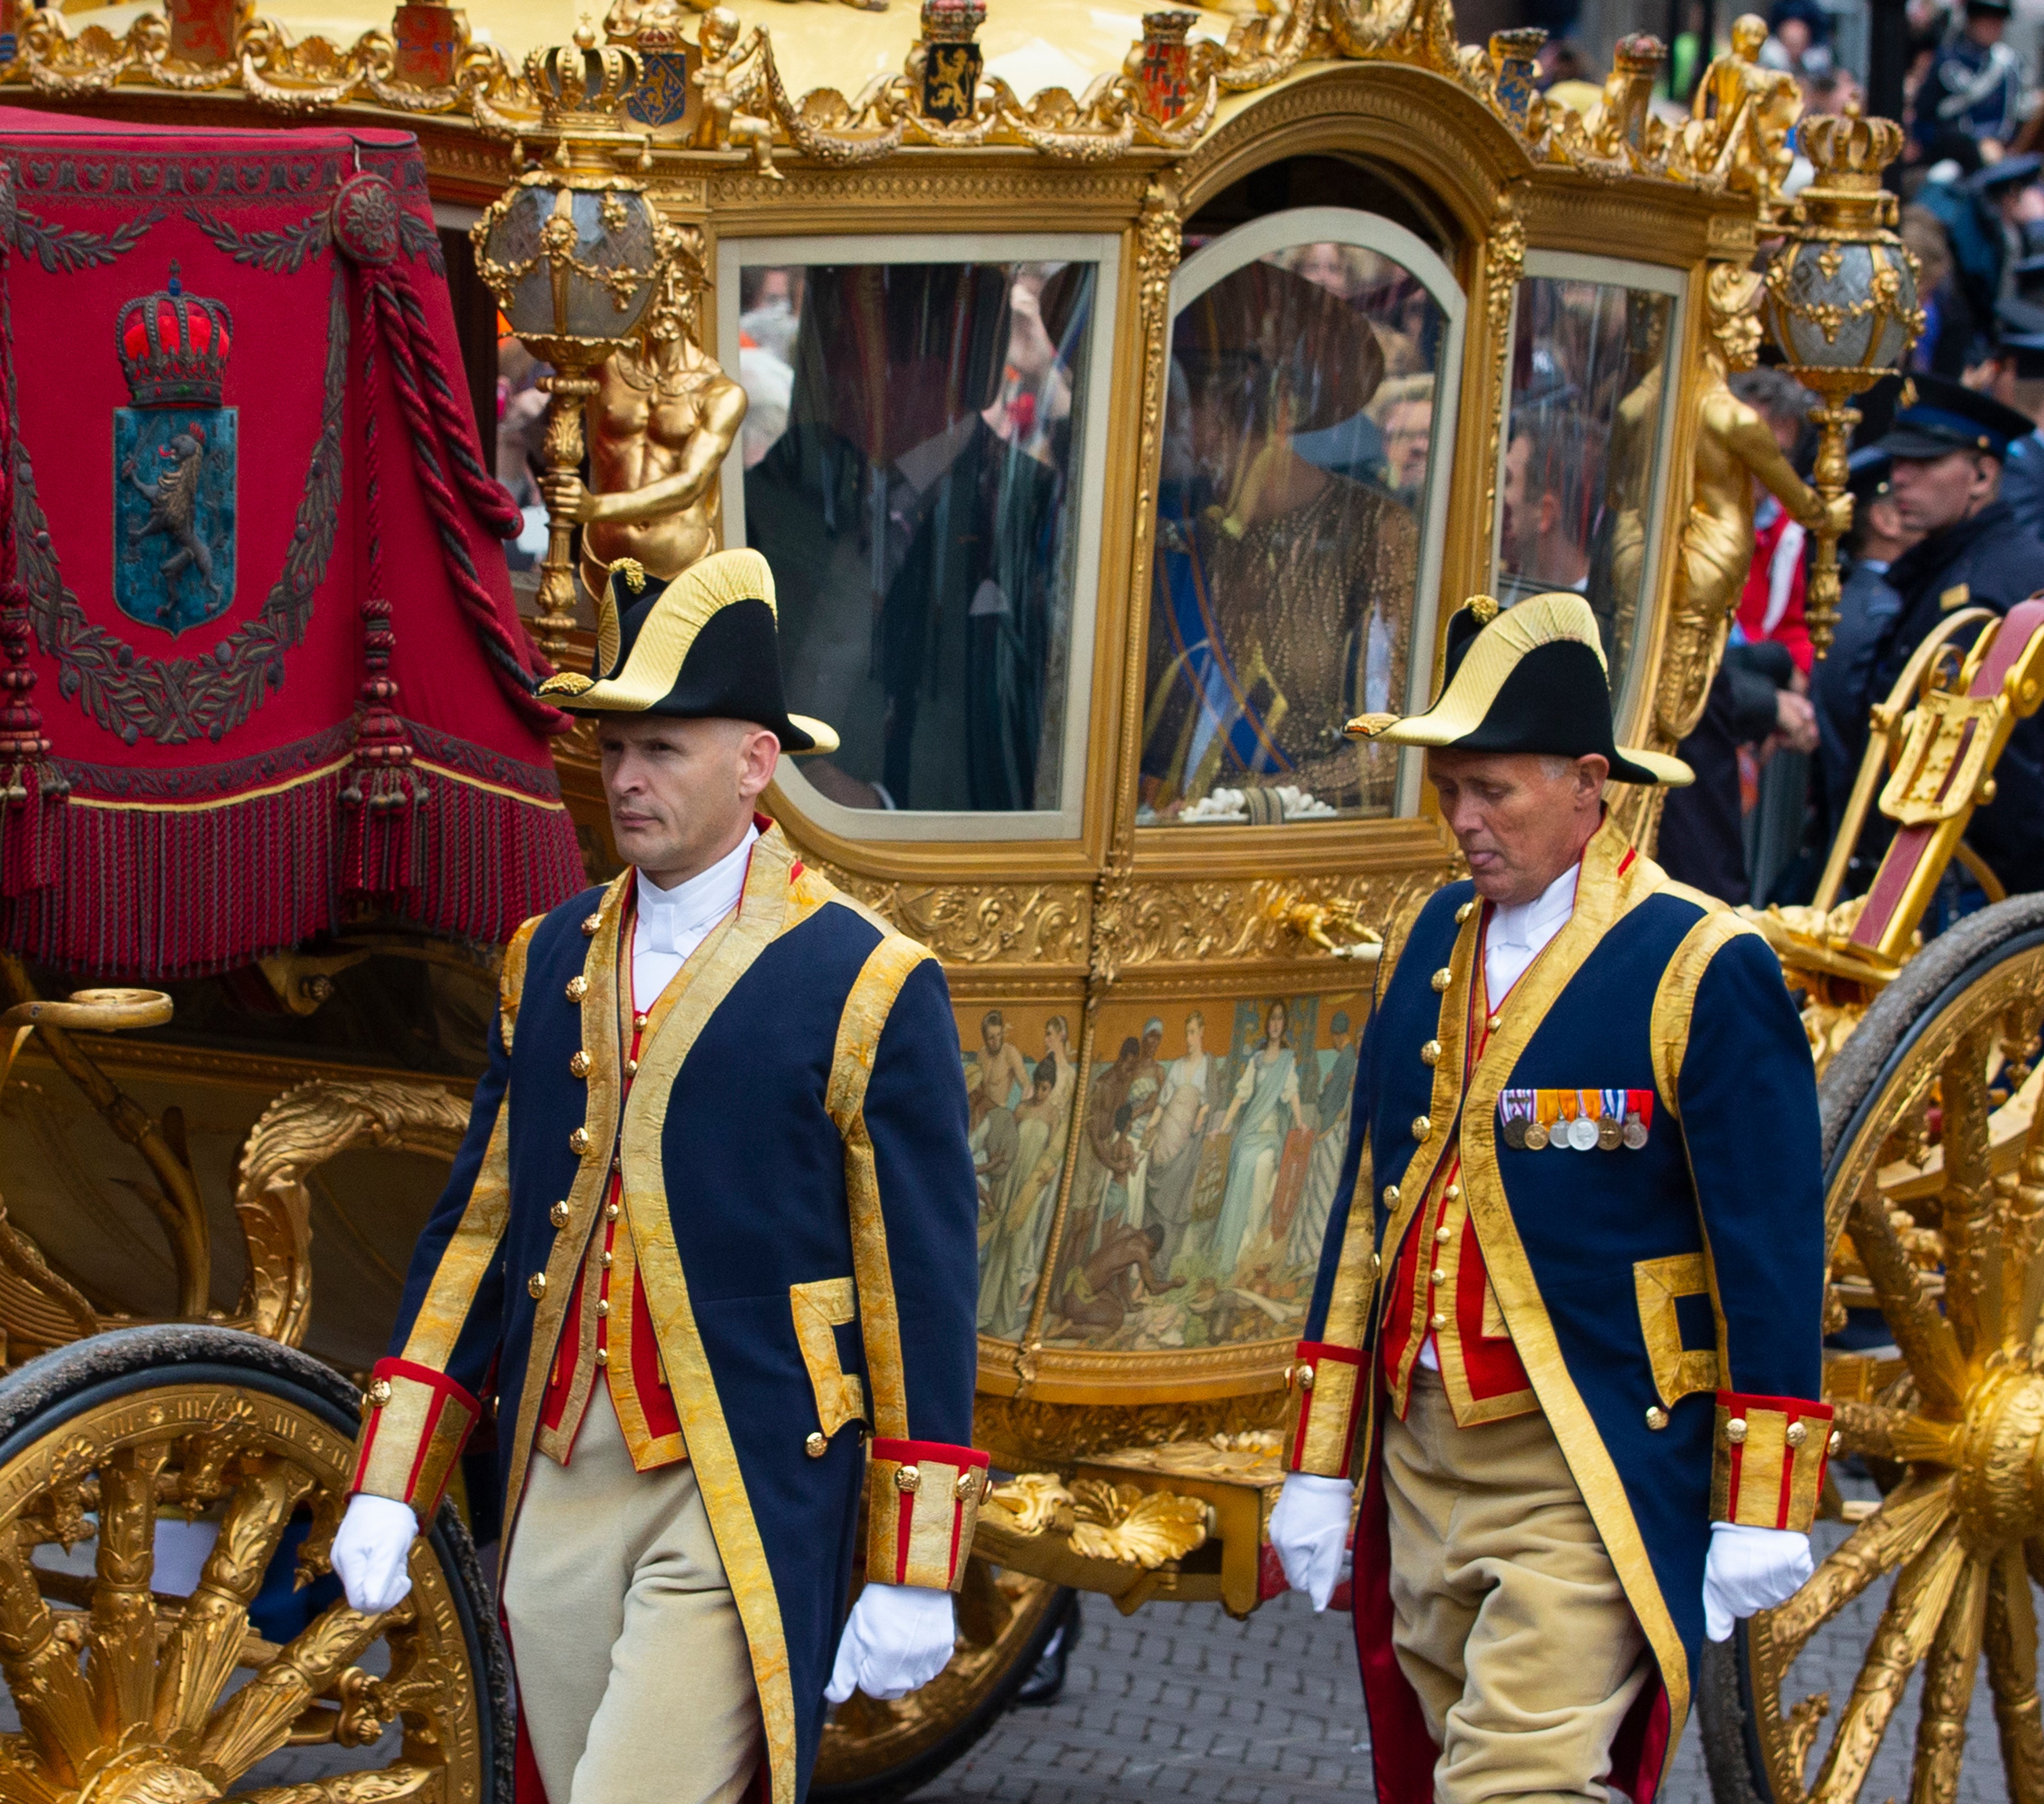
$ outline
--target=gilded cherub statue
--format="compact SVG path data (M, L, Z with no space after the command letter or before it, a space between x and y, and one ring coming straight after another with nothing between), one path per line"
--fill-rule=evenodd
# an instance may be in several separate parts
M1767 22L1758 14L1746 13L1734 20L1729 50L1711 62L1696 90L1683 140L1689 160L1697 171L1719 175L1732 191L1756 195L1765 208L1773 202L1793 163L1791 134L1801 110L1800 91L1792 75L1763 66L1758 59L1768 36Z
M736 442L747 408L747 393L698 345L696 300L702 280L697 233L663 226L661 271L639 344L613 356L601 369L599 388L586 405L585 419L593 488L571 474L548 478L544 488L550 507L582 524L582 575L592 595L602 593L609 565L628 555L658 578L670 579L717 548L716 486L723 461Z
M1709 330L1704 351L1691 501L1681 535L1670 621L1670 638L1656 704L1656 726L1673 742L1686 737L1699 721L1754 553L1754 480L1775 495L1792 516L1812 530L1827 521L1841 532L1850 524L1850 497L1828 503L1796 474L1764 417L1731 393L1728 377L1754 365L1762 332L1756 307L1763 278L1731 263L1712 264L1707 281Z

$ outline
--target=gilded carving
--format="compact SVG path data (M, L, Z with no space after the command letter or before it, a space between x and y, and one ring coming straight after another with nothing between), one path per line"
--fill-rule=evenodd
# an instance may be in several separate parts
M1496 198L1491 235L1485 247L1485 328L1492 351L1482 510L1479 516L1484 532L1491 532L1496 518L1498 476L1504 417L1508 398L1511 327L1518 285L1523 271L1526 242L1525 227L1515 190L1508 188Z
M1095 977L1105 984L1130 967L1155 964L1204 964L1224 960L1281 958L1297 969L1297 942L1287 912L1294 905L1316 904L1388 937L1396 920L1448 880L1445 862L1442 867L1375 877L1353 873L1279 880L1104 880L1095 916Z
M452 1161L467 1123L467 1104L438 1086L321 1080L297 1086L272 1103L252 1130L242 1153L235 1203L247 1246L248 1272L238 1311L253 1332L297 1346L309 1325L311 1303L309 1174L318 1165L356 1146L432 1153Z
M1212 1436L1236 1437L1276 1430L1284 1420L1288 1398L1281 1390L1203 1401L1141 1404L1058 1404L982 1392L975 1401L975 1441L1012 1461L1056 1463L1112 1455L1118 1463L1128 1464L1131 1449L1189 1443L1204 1445Z
M947 964L1043 963L1076 965L1083 963L1089 911L1088 890L1082 883L932 883L892 881L863 876L804 853L804 861L821 870L834 885L937 954Z
M0 1468L0 1668L19 1713L21 1733L10 1738L7 1764L20 1795L47 1798L89 1788L97 1796L167 1802L213 1798L286 1742L339 1739L355 1663L375 1641L387 1644L389 1675L378 1702L404 1728L403 1748L338 1782L236 1794L252 1798L375 1804L429 1794L451 1803L479 1797L486 1775L466 1641L445 1574L425 1541L412 1555L413 1594L395 1613L371 1619L336 1605L279 1649L252 1633L248 1610L300 1499L313 1499L321 1563L352 1476L352 1444L298 1405L259 1392L236 1396L240 1452L225 1470L211 1460L224 1394L217 1384L152 1385L90 1408ZM190 1494L194 1460L212 1468L198 1490L226 1496L217 1536L190 1599L156 1598L150 1588L163 1501ZM81 1500L94 1510L98 1558L86 1572L54 1572L33 1556L81 1526L68 1520Z

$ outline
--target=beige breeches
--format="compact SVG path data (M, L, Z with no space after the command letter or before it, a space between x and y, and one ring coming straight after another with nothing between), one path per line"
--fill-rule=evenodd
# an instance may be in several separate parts
M1643 1636L1546 1418L1539 1412L1460 1430L1437 1374L1416 1370L1407 1420L1385 1420L1382 1468L1389 1507L1394 1652L1442 1752L1435 1770L1437 1804L1475 1804L1477 1800L1604 1800L1612 1741L1652 1670Z
M551 1804L732 1804L746 1792L763 1756L763 1727L747 1641L690 1462L640 1473L634 1468L605 1386L595 1385L567 1468L535 1453L515 1528L503 1596L526 1729Z

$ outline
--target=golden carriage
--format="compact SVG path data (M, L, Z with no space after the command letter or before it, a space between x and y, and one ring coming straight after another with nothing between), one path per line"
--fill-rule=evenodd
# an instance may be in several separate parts
M1042 1652L1074 1588L1251 1610L1282 1586L1265 1543L1288 1375L1347 1126L1347 1089L1379 958L1455 862L1412 754L1349 749L1347 719L1424 700L1447 607L1465 594L1581 589L1604 628L1622 739L1669 748L1698 717L1743 570L1752 490L1724 381L1757 347L1762 240L1845 254L1889 144L1865 124L1804 134L1834 209L1784 202L1793 93L1736 56L1712 67L1695 121L1671 127L1652 108L1661 47L1626 40L1598 106L1577 116L1533 91L1535 33L1459 45L1447 0L1293 0L1251 15L928 0L922 9L617 2L601 26L529 4L258 13L243 0L34 11L0 0L0 100L140 121L399 122L419 134L482 416L498 376L497 298L554 363L550 414L508 361L506 421L552 469L556 529L528 586L536 634L555 656L586 658L592 624L564 528L581 520L588 557L682 563L717 542L760 545L776 562L792 701L843 730L835 758L785 768L770 806L809 860L943 957L955 999L982 1194L979 1441L1012 1475L983 1517L951 1668L923 1693L836 1712L816 1777L826 1796L901 1796L984 1733ZM295 1519L302 1576L317 1583L344 1479L349 1373L375 1357L410 1242L459 1124L491 975L468 948L384 935L179 989L177 1021L116 1037L138 1002L83 999L75 1025L47 1013L0 1102L8 1142L0 1298L10 1365L61 1349L0 1387L0 1660L20 1718L0 1781L38 1802L88 1791L315 1801L508 1794L503 1687L458 1520L415 1554L418 1602L380 1626L331 1611L279 1640L248 1614ZM1825 1077L1831 1127L1842 1301L1887 1307L1900 1351L1836 1364L1848 1438L1908 1474L1808 1595L1753 1632L1704 1687L1719 1787L1799 1797L1817 1711L1782 1700L1791 1661L1827 1610L1908 1559L1823 1793L1850 1795L1908 1672L1929 1663L1923 1795L1950 1795L1975 1655L1987 1638L2012 1788L2038 1787L2034 1621L2022 1568L2041 1408L1979 1326L1998 1311L2024 1361L2044 1275L2027 1130L2044 973L2029 927L1862 958L1845 919L1773 925L1834 1038L1885 992ZM524 181L594 241L650 197L663 267L613 285L650 323L548 319L582 263L522 294L542 251L498 234ZM136 1578L149 1519L168 1511L218 1530L210 1560L182 1594ZM614 872L589 743L571 735L555 755L593 877ZM1889 286L1843 316L1871 325L1860 365L1895 359L1911 304L1896 256L1871 252ZM1965 1311L1939 1318L1921 1273L1964 1260ZM329 1764L294 1780L290 1750L317 1745ZM1651 798L1615 803L1650 841ZM279 1006L252 1028L244 981ZM13 1001L41 974L0 963Z

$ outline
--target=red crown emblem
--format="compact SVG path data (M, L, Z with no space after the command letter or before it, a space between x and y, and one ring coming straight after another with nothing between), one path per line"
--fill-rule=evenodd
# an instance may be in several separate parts
M231 313L222 301L185 294L177 261L171 261L167 289L128 301L121 310L117 329L121 363L135 405L142 407L177 405L213 408L221 405L232 328Z

